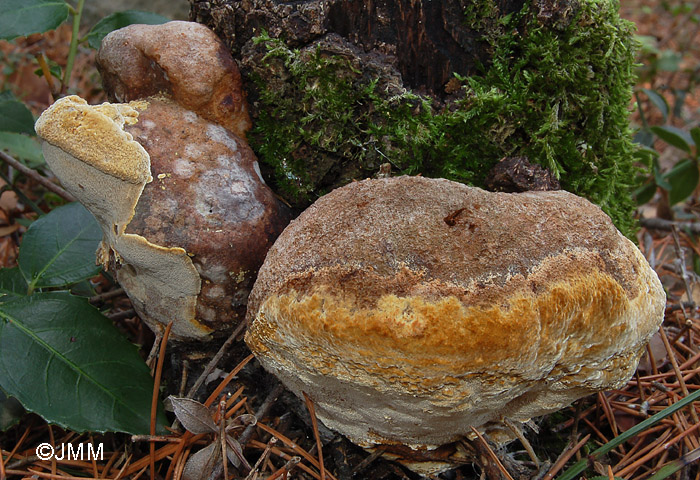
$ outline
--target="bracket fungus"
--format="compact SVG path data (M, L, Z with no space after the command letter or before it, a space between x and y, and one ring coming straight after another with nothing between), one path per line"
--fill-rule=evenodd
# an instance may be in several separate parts
M622 386L632 375L645 345L662 322L666 296L656 275L637 248L615 228L607 215L589 201L564 191L493 193L442 179L397 177L361 181L337 189L318 200L287 227L267 255L249 299L246 341L261 363L297 395L308 394L314 402L319 420L363 447L386 444L432 449L471 434L471 426L489 433L496 442L508 440L504 420L519 422L557 410L590 393Z
M97 258L104 266L115 266L117 277L142 319L154 330L173 321L172 333L176 339L208 339L217 334L224 334L244 318L248 295L267 251L292 216L264 182L255 155L242 137L250 125L238 68L220 40L205 27L195 23L174 21L161 25L131 25L105 36L97 60L109 98L127 102L92 106L76 95L60 99L37 119L36 131L44 141L44 155L49 166L65 187L94 214L103 229L103 242Z
M66 188L94 214L103 229L103 243L97 257L107 267L114 261L118 279L141 317L155 330L173 320L173 335L179 339L208 339L213 332L224 333L243 318L249 291L267 250L289 220L289 214L260 177L254 154L242 140L224 128L202 118L166 97L155 97L126 104L89 105L76 95L58 100L42 114L36 125L37 132L44 140L44 155L49 166Z

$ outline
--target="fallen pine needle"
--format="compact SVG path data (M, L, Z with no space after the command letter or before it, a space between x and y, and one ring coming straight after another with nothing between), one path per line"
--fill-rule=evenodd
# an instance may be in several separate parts
M323 458L322 448L322 444L318 428L318 423L315 411L315 407L313 402L311 398L305 393L307 392L302 392L304 397L307 408L310 414L315 438L318 452L319 472L321 480L325 480L325 468Z
M505 468L496 454L495 454L482 435L473 427L474 426L470 427L473 432L477 436L479 440L485 447L489 455L503 475L505 476L507 480L513 480L512 476L509 473Z
M559 472L572 456L582 448L590 438L592 434L588 434L573 446L569 449L564 451L558 458L554 464L543 478L542 480L551 480Z

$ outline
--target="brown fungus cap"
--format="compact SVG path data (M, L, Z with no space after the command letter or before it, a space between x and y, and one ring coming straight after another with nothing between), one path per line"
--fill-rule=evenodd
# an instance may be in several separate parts
M289 215L260 177L256 159L248 146L232 133L163 97L156 97L128 104L106 104L91 106L79 97L71 96L59 100L42 114L36 125L37 133L45 140L44 153L47 163L65 187L95 215L103 230L103 243L97 257L108 268L114 259L117 276L140 316L154 329L160 329L172 320L174 339L208 339L213 334L225 334L243 318L249 291L267 250L289 219Z
M104 38L97 56L97 65L102 77L104 87L111 101L126 102L163 93L169 94L181 105L243 137L251 125L239 70L229 51L214 33L204 26L193 22L174 21L159 25L131 25L112 32Z
M150 155L153 181L145 187L126 232L140 235L152 242L169 247L178 246L187 251L202 280L201 291L197 301L196 314L198 321L212 330L223 331L243 320L250 290L267 252L291 218L289 211L275 196L262 179L256 157L248 145L223 127L206 120L166 98L150 98L148 108L140 113L138 122L124 128ZM166 319L171 308L164 303L162 317Z
M657 277L636 247L616 230L609 218L595 205L568 192L491 193L446 180L415 177L400 177L356 182L322 197L288 226L268 254L249 299L247 342L262 364L298 395L305 391L315 403L318 416L327 425L361 445L400 444L431 449L469 434L471 426L497 434L503 418L520 421L557 410L590 393L622 386L633 373L644 346L662 322L666 296Z

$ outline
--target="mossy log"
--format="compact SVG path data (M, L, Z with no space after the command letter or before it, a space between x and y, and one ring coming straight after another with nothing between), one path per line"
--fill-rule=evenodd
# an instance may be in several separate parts
M191 18L212 28L223 39L241 66L255 125L249 138L272 184L289 203L300 209L334 188L378 173L381 165L390 164L393 173L443 177L482 187L500 188L490 172L500 160L518 158L524 172L540 172L544 179L526 180L518 184L560 186L600 205L627 236L634 232L632 190L642 169L636 159L628 122L634 63L633 25L619 18L616 0L487 0L434 2L415 0L310 0L287 2L272 0L191 0Z

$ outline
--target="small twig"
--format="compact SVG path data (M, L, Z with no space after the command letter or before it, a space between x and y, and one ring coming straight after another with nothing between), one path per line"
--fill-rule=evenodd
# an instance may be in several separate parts
M578 431L580 420L582 415L583 403L581 399L576 402L576 406L572 432L571 430L570 437L571 442L573 445L573 440L578 437ZM577 460L580 460L580 450L576 449L574 453L576 454Z
M113 298L123 295L125 292L123 288L117 288L117 289L93 296L89 298L89 303L100 303Z
M588 434L582 439L574 445L569 449L565 449L560 455L547 473L542 480L550 480L560 471L573 455L581 449L591 437L591 434ZM571 445L571 442L568 444Z
M55 83L51 74L50 69L46 60L44 53L36 54L36 60L39 65L42 72L43 76L47 83L49 87L52 103L55 98L57 93L55 87Z
M599 402L602 406L604 416L605 416L607 421L611 428L614 437L617 437L619 435L619 431L617 425L613 412L608 399L603 392L599 392L597 396Z
M10 470L14 470L22 468L28 465L30 465L39 460L38 456L34 455L30 455L30 456L23 458L12 463L7 466L6 471Z
M513 480L512 476L507 471L498 457L493 451L483 436L473 426L469 428L471 428L472 432L476 435L478 439L482 444L490 458L494 461L498 469L505 476L507 480Z
M255 414L257 421L260 421L264 417L275 402L278 396L284 391L284 387L278 383L271 391L258 409ZM256 426L255 423L247 426L243 433L237 439L242 446L244 446L253 434Z
M220 430L219 433L219 437L221 449L221 455L222 459L224 480L228 480L229 476L228 473L228 462L226 434L226 422L225 418L226 410L226 400L219 401L219 426Z
M83 11L85 0L78 0L77 5L73 11L72 32L66 64L62 81L62 87L61 92L64 93L68 90L75 59L77 54L79 38L79 32L80 22Z
M364 470L368 466L372 463L384 453L387 447L381 446L374 450L371 455L368 456L352 469L351 474L353 476L358 473Z
M693 301L683 301L685 302L681 302L675 303L666 307L666 311L668 312L672 312L684 309L686 308L693 309L697 308L697 304Z
M297 456L290 458L282 468L278 470L274 473L272 475L268 476L266 480L274 480L278 478L282 475L284 475L284 478L289 478L288 474L298 465L301 460L301 458Z
M44 215L45 212L34 202L30 198L26 196L22 190L15 185L12 184L12 180L2 172L0 168L0 178L5 181L6 185L2 189L3 192L7 190L7 188L15 192L19 199L26 205L34 212L39 216Z
M4 152L0 151L0 159L26 176L36 181L49 190L70 202L76 201L76 198L71 194L34 170L24 165L9 155Z
M256 480L259 467L265 460L269 455L271 450L277 442L276 438L272 437L268 442L263 452L256 462L251 470L244 480Z
M654 218L644 218L640 220L641 225L647 228L661 230L670 231L676 228L697 234L700 233L700 222L688 222L672 221L656 217Z
M187 393L186 398L193 398L201 386L209 375L214 369L238 335L242 332L246 325L246 324L243 320L219 349L217 352L208 364L202 373L197 379L195 383Z
M684 252L681 246L677 229L674 225L671 230L677 255L679 259L681 269L680 274L682 280L685 287L687 298L688 296L688 301L693 301L692 289L688 281L686 261ZM690 321L688 313L684 307L682 310L686 322Z
M150 370L152 375L154 374L154 363L158 356L160 350L162 337L163 337L163 332L159 330L154 331L155 338L150 351L146 359L146 364Z
M117 321L122 320L129 318L130 318L136 315L136 313L134 309L129 309L123 311L107 314L106 317L113 321Z
M131 442L139 442L143 441L152 442L158 442L177 443L181 441L180 437L175 436L159 435L131 435Z
M186 359L182 361L182 372L179 390L178 391L178 397L184 397L189 373L189 361ZM173 426L173 430L177 427Z
M521 429L506 418L503 418L503 422L514 434L518 439L525 449L528 455L539 470L540 462L532 446L523 433Z

